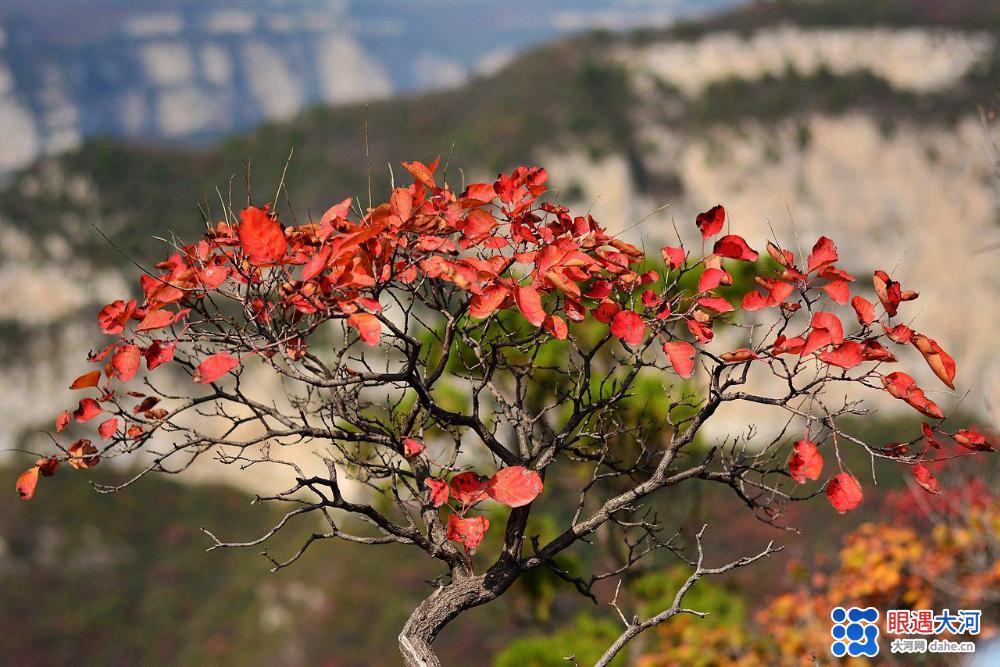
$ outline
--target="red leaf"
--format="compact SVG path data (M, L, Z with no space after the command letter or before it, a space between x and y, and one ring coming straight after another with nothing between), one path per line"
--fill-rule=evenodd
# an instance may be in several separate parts
M629 345L634 346L640 345L645 337L646 327L639 315L630 310L621 310L615 315L610 328L611 333L622 340Z
M829 482L826 489L827 498L833 507L841 514L857 507L863 499L862 489L857 479L848 473L840 473Z
M815 443L807 439L803 439L793 444L793 451L788 460L789 471L794 481L803 485L808 480L818 480L823 468L823 459Z
M590 310L593 316L597 321L610 325L614 318L620 310L620 308L615 302L608 300L604 300L598 307Z
M961 429L952 435L953 440L958 444L968 449L975 451L996 451L994 447L987 441L986 436L979 432L975 428L971 427L966 429Z
M419 161L408 162L401 162L401 165L420 183L428 188L433 190L436 186L433 174L437 167L440 159L436 158L429 166Z
M412 438L404 438L404 453L407 458L416 456L423 452L426 446L419 440Z
M83 374L75 380L72 383L69 388L72 390L77 390L86 388L95 387L98 385L101 375L101 371L97 370Z
M722 205L717 205L705 212L698 214L696 218L696 224L705 240L721 231L725 222L726 212Z
M779 335L776 339L772 347L771 354L775 356L782 354L800 354L805 345L805 340L800 337L787 338L783 335Z
M162 341L156 340L142 352L146 362L148 370L152 370L161 365L173 359L176 343L172 342L165 344Z
M137 332L159 329L171 325L174 321L174 314L168 310L149 310L146 315L135 328Z
M105 305L99 313L98 318L99 326L104 333L111 334L116 334L120 333L124 330L124 326L135 310L137 304L135 300L131 300L127 303L121 300L117 300L109 304Z
M375 315L368 313L354 313L348 317L347 322L348 325L358 330L360 337L365 344L372 346L377 345L380 339L381 331L381 323Z
M520 466L514 466L498 470L489 480L486 490L489 496L496 501L512 507L519 507L530 503L543 491L543 485L540 475L536 472Z
M126 345L118 348L113 355L111 362L111 367L113 375L123 382L127 382L134 377L140 366L141 354L137 345Z
M897 361L896 357L883 346L874 339L869 339L864 342L863 355L863 360L870 361L880 361L892 363Z
M463 505L467 507L473 505L487 497L486 489L487 489L488 478L482 477L474 472L469 471L454 476L450 482L450 487L451 495Z
M103 411L95 400L91 398L85 398L79 402L77 410L72 413L76 421L82 423L90 420L103 412Z
M925 335L916 333L911 338L911 342L920 352L929 366L941 381L951 389L955 389L953 382L956 371L956 365L954 359L942 349L938 343Z
M721 314L731 312L735 310L731 303L726 299L719 297L704 297L698 299L697 303L704 308Z
M900 324L894 327L887 327L883 324L882 326L887 336L896 343L903 345L910 343L913 335L913 331L909 327L904 324Z
M938 481L925 465L919 463L912 467L912 472L916 482L927 492L933 494L940 494L940 489Z
M713 253L720 256L743 261L756 261L760 254L751 249L743 238L737 235L726 235L716 242L713 249Z
M833 301L841 305L847 304L850 298L850 288L847 282L839 280L835 280L821 287L829 296Z
M65 429L65 427L69 424L71 416L69 410L65 410L59 414L56 420L56 432L58 433Z
M836 247L830 239L822 235L814 246L810 255L807 261L807 272L810 273L835 263L838 259L838 255Z
M691 377L694 367L694 359L696 352L694 346L685 341L672 341L664 344L663 349L675 371L683 378L687 378Z
M568 333L568 328L566 323L561 317L553 315L547 315L543 323L544 327L551 335L560 340L566 340Z
M105 439L110 439L115 433L117 429L118 419L113 417L99 424L98 431L101 437Z
M497 226L497 221L491 214L484 210L480 209L474 209L468 212L465 224L462 228L463 236L470 239L476 239L490 234Z
M267 210L255 207L249 207L241 211L241 223L238 229L239 239L250 263L257 266L275 263L285 257L287 249L285 234L280 224L269 216Z
M464 518L452 513L449 517L446 538L463 544L469 554L474 554L478 546L483 539L489 527L490 523L486 517L479 516Z
M859 323L865 326L871 325L875 318L874 307L872 303L863 297L855 295L851 301L852 306L856 312Z
M943 414L939 407L925 395L923 391L918 387L912 377L902 372L894 372L882 377L883 385L891 395L906 402L921 413L929 417L937 419L943 418Z
M449 493L449 488L448 483L444 480L432 478L426 478L425 483L430 492L430 498L431 502L434 507L439 507L448 501Z
M686 319L685 324L691 333L699 343L708 343L713 339L714 333L711 327L711 324L706 325L696 319Z
M661 249L661 253L666 264L672 269L677 269L684 265L685 259L685 252L683 248L667 246Z
M727 272L718 268L707 268L701 275L699 279L698 292L707 292L713 290L721 284L729 285L732 284L732 276Z
M527 286L517 286L514 291L514 298L519 310L528 322L537 327L542 325L545 319L545 312L542 307L540 295L533 287Z
M500 308L509 296L509 290L505 287L501 285L492 285L484 288L479 294L474 295L470 302L469 311L470 316L479 319L486 318Z
M19 476L16 482L16 491L19 498L23 501L28 501L33 497L38 480L39 474L39 468L34 466Z
M194 383L207 384L214 382L237 366L240 362L228 352L219 352L208 357L202 361L193 374Z
M860 364L863 358L863 346L859 343L852 341L846 341L840 345L823 352L819 355L819 359L828 364L840 367L846 369L850 369Z
M803 357L818 349L831 344L839 344L843 342L843 325L837 316L829 312L819 311L812 316L811 325L813 330L806 339L805 345L801 353Z

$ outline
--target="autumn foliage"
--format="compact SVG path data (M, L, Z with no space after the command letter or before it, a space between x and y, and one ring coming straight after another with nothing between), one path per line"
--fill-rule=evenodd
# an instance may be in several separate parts
M241 451L277 438L319 439L374 446L378 460L348 458L370 487L386 490L377 480L397 479L407 492L391 491L398 504L419 507L419 521L434 523L444 510L443 537L473 554L492 527L482 508L495 501L525 518L531 502L544 497L543 474L562 460L612 465L595 417L619 409L639 371L659 371L663 382L696 394L703 382L702 412L662 425L677 440L648 444L664 462L643 472L628 503L671 484L676 449L690 446L702 422L722 403L740 400L792 410L802 422L791 455L773 472L749 459L723 472L710 472L708 462L689 477L722 481L746 497L745 475L756 472L759 484L823 484L830 503L841 513L862 503L864 485L841 462L836 418L857 411L854 402L810 418L806 398L843 383L900 399L928 419L922 432L886 449L865 445L870 456L909 466L921 487L934 494L938 486L925 464L944 459L943 439L968 452L993 450L975 427L951 428L944 412L906 372L895 370L898 357L919 355L946 387L954 388L955 361L935 340L894 320L904 304L918 297L880 268L870 275L875 302L856 292L856 277L843 268L834 241L821 236L804 258L771 241L751 243L726 229L726 211L717 205L694 221L709 252L696 257L679 240L652 256L601 227L590 215L578 216L546 198L546 170L520 167L490 183L475 183L455 192L439 174L436 161L404 163L413 184L393 189L388 202L363 209L347 198L310 223L285 225L269 204L226 213L199 241L179 248L140 279L141 296L107 303L96 322L110 342L87 360L95 365L69 384L84 396L56 418L53 448L18 479L17 494L28 501L40 480L65 464L79 471L185 434L156 456L149 470L167 470L170 457L181 451L233 445L227 436L207 436L179 420L180 414L225 400L251 408L266 436L240 441ZM241 390L241 373L254 364L307 387L310 396L343 388L401 387L415 405L407 416L377 420L362 407L330 403L323 422L250 400ZM520 388L536 372L531 355L550 344L563 345L580 366L558 370L568 380L591 378L560 398L569 413L533 413ZM332 488L331 506L361 513L391 539L415 543L456 566L457 556L418 529L414 535L344 500L333 476L323 483L301 476L301 486ZM547 558L609 521L627 505L612 494L600 513L521 562L524 568L548 566ZM473 383L471 408L442 406L432 385L449 373ZM471 436L484 448L472 460L440 455L430 442L445 432L454 435L456 453ZM765 396L739 391L750 373L765 373L791 388L787 395ZM602 386L592 372L598 350L610 350L612 367L625 369L621 386ZM739 324L758 324L757 335L736 349L717 349L716 334ZM182 395L154 390L151 377L181 372L189 386ZM753 273L753 289L733 297L735 267ZM525 528L507 526L509 558L521 549L509 545ZM472 358L463 372L454 371L450 357ZM388 361L380 367L365 350L383 350ZM485 476L468 469L470 461L490 468ZM591 351L584 331L599 330ZM438 318L417 317L416 306ZM528 360L512 362L512 348ZM492 373L516 379L493 382ZM791 499L795 488L774 497ZM322 359L330 349L346 351Z

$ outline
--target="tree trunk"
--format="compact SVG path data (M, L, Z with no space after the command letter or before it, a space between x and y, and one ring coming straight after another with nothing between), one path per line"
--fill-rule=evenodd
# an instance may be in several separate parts
M490 602L506 590L516 577L513 570L495 568L483 575L465 577L437 590L418 605L407 621L398 637L399 649L407 667L440 667L441 663L432 648L432 643L443 628L459 614L471 608Z

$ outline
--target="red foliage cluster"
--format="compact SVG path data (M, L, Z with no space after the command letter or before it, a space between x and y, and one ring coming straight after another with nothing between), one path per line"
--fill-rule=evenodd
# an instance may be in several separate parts
M351 199L332 207L315 223L285 227L269 206L244 208L238 221L219 222L202 240L180 249L141 278L142 300L114 301L98 314L100 329L116 339L89 359L105 366L78 377L71 388L95 392L58 417L56 431L106 415L105 405L122 397L118 386L171 361L192 326L192 307L212 292L223 292L241 304L247 323L277 321L302 325L294 337L250 349L222 349L185 368L195 383L216 384L249 358L283 354L294 360L306 355L308 335L322 322L341 319L366 345L378 345L385 327L393 327L379 299L387 290L424 281L444 282L468 295L459 316L483 319L505 309L517 310L527 322L560 341L571 335L569 325L592 317L635 352L659 344L679 377L692 377L699 353L721 365L753 364L816 363L863 385L868 377L880 377L885 390L935 421L945 416L908 374L896 371L883 375L876 369L897 359L885 344L914 347L946 386L954 387L955 362L932 338L890 321L902 303L918 297L880 270L874 272L873 287L885 316L877 317L875 304L850 290L855 277L835 264L840 260L834 241L821 236L801 268L792 252L768 241L765 251L774 264L755 278L757 286L734 305L718 291L734 283L727 262L758 262L759 254L738 234L721 235L727 216L721 205L698 216L696 223L705 241L717 237L708 256L694 260L681 245L662 248L663 266L643 271L644 252L605 231L591 216L574 216L563 206L539 201L548 176L544 169L520 167L490 183L474 183L459 194L436 180L434 163L403 163L415 182L393 190L390 200L351 220ZM513 507L533 501L543 487L537 472L509 466L487 479L468 473L426 482L435 507L452 498L459 504L449 520L447 535L473 551L488 527L486 517L466 517L465 511L487 496ZM717 355L705 349L718 323L729 321L739 309L748 312L776 309L786 323L772 339ZM17 481L20 497L30 499L40 474L52 475L60 461L79 469L95 466L104 450L81 438L53 457L41 459ZM157 398L129 390L144 421L132 423L127 413L102 420L97 430L106 447L147 437L148 423L158 418ZM796 445L787 467L795 482L820 479L823 456L807 434ZM838 511L847 511L861 502L862 490L856 478L841 468L827 485L827 497ZM935 442L936 427L927 424L925 452L918 459L906 458L924 489L936 490L935 481L922 463ZM700 270L696 290L667 292L666 275ZM970 428L950 434L956 443L971 450L993 450L983 435ZM408 437L398 445L404 457L422 456L423 443ZM833 305L851 306L858 326L848 331ZM262 296L246 288L276 279L280 287ZM884 453L897 459L909 451L904 445ZM805 327L792 318L801 308L808 315ZM854 378L846 374L862 364L874 364Z

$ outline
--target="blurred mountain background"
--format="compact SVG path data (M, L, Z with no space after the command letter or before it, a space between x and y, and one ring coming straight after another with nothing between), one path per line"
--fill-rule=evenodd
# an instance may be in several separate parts
M139 262L153 262L166 248L155 236L194 238L203 225L197 206L217 210L219 197L245 198L244 172L258 203L272 198L292 149L286 180L298 219L306 219L347 195L367 197L369 170L376 193L385 192L398 160L450 158L450 181L486 179L517 163L546 165L563 201L593 213L611 228L655 249L712 204L725 203L734 229L750 239L778 238L808 247L821 232L834 237L849 268L884 267L922 295L914 308L916 328L924 326L958 359L959 380L972 394L932 396L994 425L1000 402L1000 362L995 355L1000 231L997 223L1000 133L993 119L1000 97L1000 5L991 0L558 1L380 0L364 1L0 0L0 424L0 448L32 448L57 412L72 401L66 385L98 342L93 318L102 304L135 290L138 274L94 228ZM0 506L0 663L66 665L75 647L99 664L396 664L394 638L408 601L429 577L396 554L370 556L336 544L291 573L264 578L265 562L248 554L204 554L199 526L221 523L249 534L269 517L245 510L246 496L268 481L207 469L194 489L163 480L109 499L91 493L79 475L60 479L60 495L17 508L13 493ZM488 614L442 636L447 661L480 650L470 664L488 664L496 643L484 633ZM394 572L384 590L367 590L336 567L358 559L375 572ZM549 582L501 621L513 627L540 597L552 604ZM735 543L774 534L759 526L727 537ZM889 404L879 426L891 438L898 415ZM27 458L8 456L4 488ZM575 600L552 612L565 618L580 603Z

